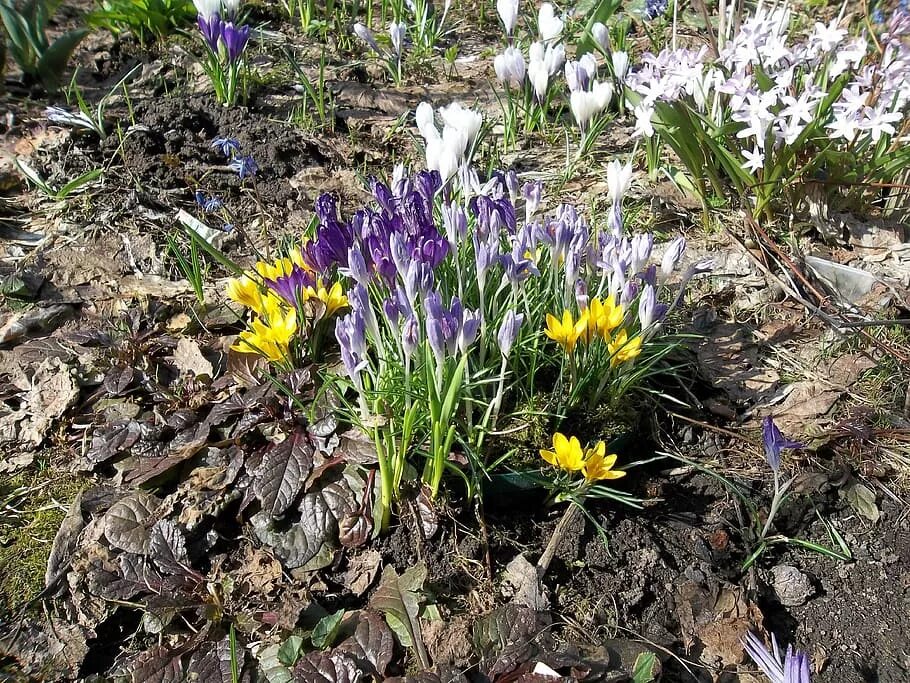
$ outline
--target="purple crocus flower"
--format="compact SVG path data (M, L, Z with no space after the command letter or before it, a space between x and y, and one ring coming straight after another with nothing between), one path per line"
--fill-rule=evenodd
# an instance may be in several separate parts
M231 64L236 64L239 60L245 50L249 40L250 34L250 26L238 26L231 22L222 22L220 36L227 52L228 60Z
M771 416L768 416L763 419L762 426L762 436L766 459L769 465L775 473L779 471L780 463L780 458L782 450L786 448L795 449L803 448L804 444L785 438L775 424Z
M211 147L221 152L222 155L230 159L241 152L241 145L237 139L228 137L217 137L211 142Z
M304 257L309 266L318 272L326 272L332 265L338 265L344 268L348 268L348 251L354 243L354 238L351 226L344 223L338 219L337 202L335 197L329 194L322 194L317 199L315 205L315 211L320 220L320 224L317 228L315 238L306 244L304 248Z
M353 310L345 316L336 319L336 338L338 342L346 372L359 391L362 389L360 374L367 364L365 359L366 351L365 320L363 316L359 311Z
M393 326L397 325L400 315L400 308L396 297L392 297L384 299L383 304L382 303L384 313L389 323Z
M655 320L656 299L656 295L654 287L650 285L645 285L638 303L638 316L642 331L647 330Z
M239 178L242 180L248 177L254 177L260 168L251 155L237 155L232 158L228 165L229 168L237 173Z
M524 318L524 314L516 314L514 310L510 310L506 312L497 335L497 340L501 353L504 358L508 358L512 347L517 338L520 329L523 323Z
M787 648L786 655L782 657L775 637L771 636L771 650L751 631L747 631L743 643L745 650L771 683L811 683L810 662L807 652L793 649L792 645Z
M518 176L514 169L511 169L505 173L505 184L508 191L510 200L513 205L517 202L520 190Z
M576 303L580 311L587 308L589 303L589 297L587 283L582 279L580 278L575 281L575 295Z
M272 290L292 306L297 306L301 291L309 287L314 287L317 282L313 273L300 267L295 264L290 273L284 276L273 279L265 279L265 284Z
M217 13L207 18L203 14L199 14L197 18L197 25L210 51L216 54L218 53L218 42L222 32L222 22Z

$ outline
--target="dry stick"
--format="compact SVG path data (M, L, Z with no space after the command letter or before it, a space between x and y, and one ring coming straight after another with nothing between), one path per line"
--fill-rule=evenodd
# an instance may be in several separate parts
M576 504L570 504L566 509L552 534L544 551L537 563L537 568L538 578L542 579L546 572L560 543L567 531L578 515L582 514L580 506Z
M752 230L757 242L765 252L772 251L802 283L810 293L816 297L820 305L815 305L801 296L793 288L789 287L763 263L754 257L737 236L730 233L745 250L748 255L761 265L762 269L781 284L782 288L793 298L822 319L840 336L846 338L846 336L840 328L844 320L838 320L824 311L821 306L828 302L828 297L818 290L801 271L792 260L777 245L759 225L750 214L744 213L745 219ZM860 328L857 333L868 342L905 363L910 363L910 357L906 356L890 345L873 337ZM864 352L865 356L874 361L870 355Z

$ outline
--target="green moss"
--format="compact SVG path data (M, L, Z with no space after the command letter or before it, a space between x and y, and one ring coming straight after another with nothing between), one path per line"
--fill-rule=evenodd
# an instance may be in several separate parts
M47 561L55 536L70 503L86 482L71 475L38 468L0 478L0 616L15 612L43 589Z

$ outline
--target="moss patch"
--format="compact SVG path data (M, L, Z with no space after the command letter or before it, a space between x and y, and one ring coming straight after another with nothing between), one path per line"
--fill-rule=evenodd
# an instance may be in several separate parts
M40 592L43 588L47 561L55 535L66 513L67 508L78 492L87 482L79 477L42 468L31 469L9 476L0 476L0 617L14 612Z

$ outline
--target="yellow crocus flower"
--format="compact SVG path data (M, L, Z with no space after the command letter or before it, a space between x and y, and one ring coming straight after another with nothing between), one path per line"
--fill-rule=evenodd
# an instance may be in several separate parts
M545 334L562 346L567 353L572 353L579 338L587 328L587 320L583 314L576 323L570 311L564 310L561 320L553 315L548 313L546 317L547 323L547 328Z
M585 460L581 445L577 437L568 438L561 433L557 432L552 437L553 451L541 449L539 453L545 461L554 466L570 472L580 471L584 468Z
M622 329L608 345L608 349L611 356L611 367L614 367L624 362L632 360L638 356L641 352L642 344L642 339L640 335L628 340L627 330Z
M259 353L271 361L280 361L287 358L290 344L298 328L296 310L285 308L275 296L265 298L263 314L253 319L250 324L251 329L241 332L238 340L231 348L246 353Z
M258 283L247 275L243 275L238 278L233 278L228 281L226 288L226 295L233 301L243 306L258 312L261 308L262 302L262 294Z
M325 310L324 317L328 318L340 309L348 306L348 300L344 293L340 283L334 283L328 291L320 279L316 288L312 287L308 287L304 290L303 295L304 300L317 299L325 304Z
M615 297L611 295L602 301L596 300L599 312L597 322L597 328L600 335L606 340L608 340L613 330L620 326L623 322L624 314L623 306L615 304Z
M589 482L617 479L626 475L626 472L612 469L617 459L617 455L613 454L606 455L606 447L604 442L600 440L595 447L587 450L584 465L582 470L586 480Z

